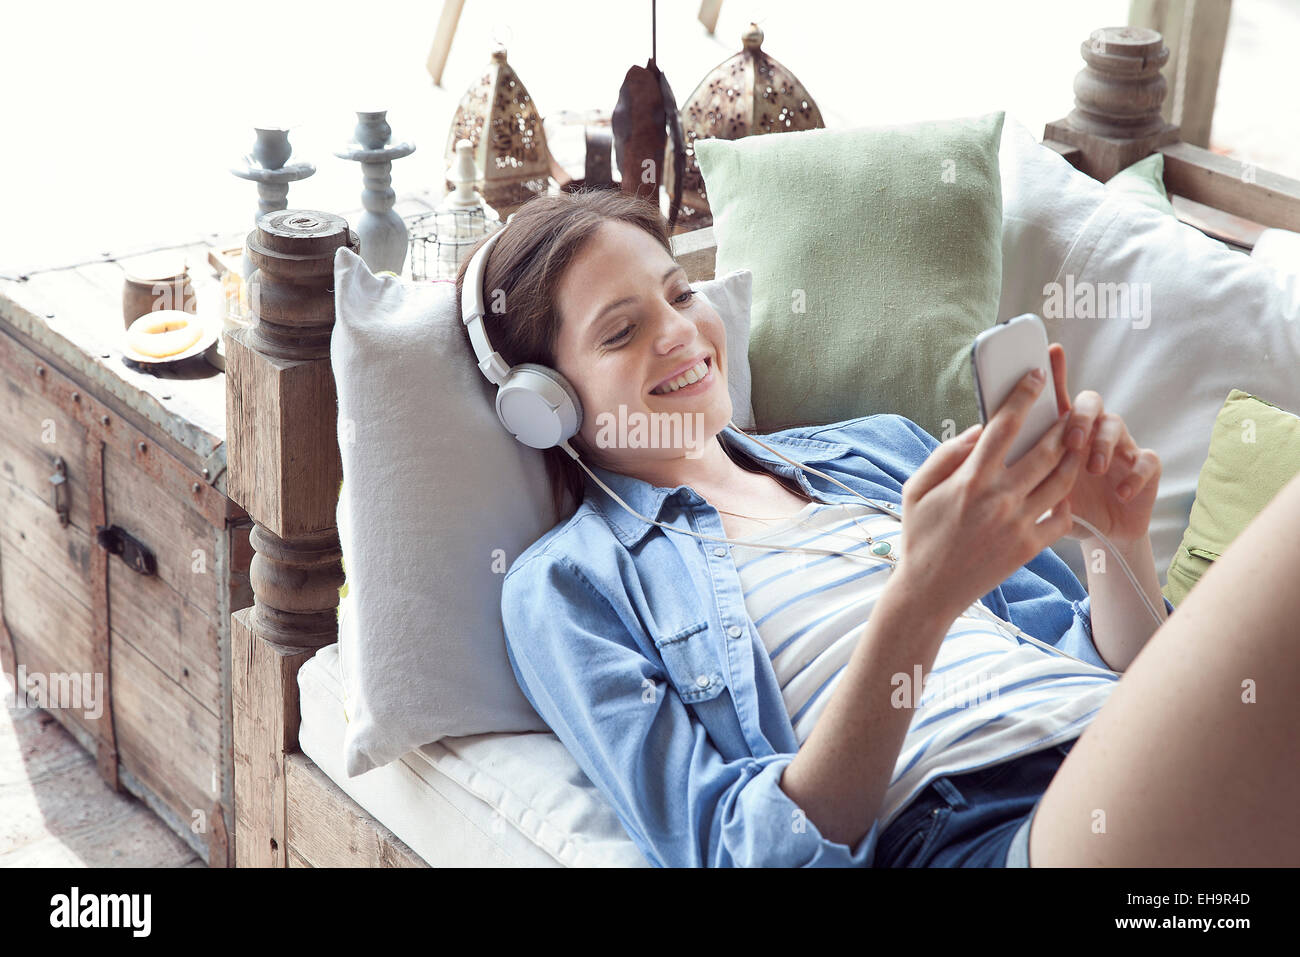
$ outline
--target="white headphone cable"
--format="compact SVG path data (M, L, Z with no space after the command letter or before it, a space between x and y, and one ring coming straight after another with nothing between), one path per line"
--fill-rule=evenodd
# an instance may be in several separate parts
M559 444L600 487L628 512L645 522L680 533L684 533L701 539L748 547L782 551L792 551L828 555L838 555L859 561L867 557L862 554L807 547L777 546L753 542L741 542L677 528L642 515L630 507L582 462L578 454L566 440ZM1092 532L1109 548L1158 626L1164 622L1118 549L1090 523L1075 515L1074 520ZM732 421L727 424L737 432L752 440L797 468L811 472L835 484L871 504L867 498L834 478L810 466L798 463L755 437L742 432ZM1064 654L1024 633L1011 622L1002 622L1022 636L1045 648ZM893 559L872 556L873 561L890 565L897 564ZM982 607L977 600L971 605Z

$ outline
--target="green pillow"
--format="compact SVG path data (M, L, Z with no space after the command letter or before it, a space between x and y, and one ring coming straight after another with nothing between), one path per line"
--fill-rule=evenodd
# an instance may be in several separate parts
M996 323L1001 284L1001 185L998 157L1003 112L978 117L886 127L810 130L729 140L698 139L693 146L709 197L717 246L716 274L747 267L754 274L749 355L755 423L762 433L800 425L825 424L878 413L898 413L943 439L979 421L969 355L976 334Z
M1300 473L1300 418L1244 391L1232 389L1215 420L1208 456L1198 476L1196 494L1183 540L1171 564L1163 594L1177 606L1215 560L1290 480Z
M1157 152L1150 155L1115 174L1105 185L1108 189L1125 194L1137 201L1158 211L1173 216L1175 211L1167 196L1163 180L1163 154Z

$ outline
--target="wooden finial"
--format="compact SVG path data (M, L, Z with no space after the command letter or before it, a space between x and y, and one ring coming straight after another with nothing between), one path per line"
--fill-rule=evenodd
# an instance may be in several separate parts
M345 245L360 254L360 239L341 216L312 210L283 210L264 214L247 240L248 255L255 271L248 280L253 322L248 344L257 351L270 356L297 359L327 358L334 318L332 289L335 251Z
M1075 129L1113 137L1128 138L1156 133L1164 126L1160 109L1167 91L1167 84L1159 69L1169 60L1169 51L1158 32L1145 28L1125 27L1097 30L1081 46L1081 53L1087 65L1075 79L1076 107L1067 118Z
M1103 181L1162 145L1178 140L1178 127L1164 121L1160 111L1168 87L1160 71L1170 55L1159 32L1141 27L1111 27L1095 30L1080 48L1086 67L1074 78L1075 108L1063 119L1047 125L1043 138L1079 148L1078 168Z

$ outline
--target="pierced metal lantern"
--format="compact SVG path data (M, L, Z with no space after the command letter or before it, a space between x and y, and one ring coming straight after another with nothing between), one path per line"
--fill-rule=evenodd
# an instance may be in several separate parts
M498 45L484 74L463 96L453 118L444 154L449 168L456 160L456 143L465 138L473 145L475 166L478 176L475 186L486 202L505 218L534 196L548 192L551 161L541 117L525 86L508 63L505 46ZM444 186L449 192L455 187L448 179Z
M699 84L682 107L681 116L686 145L686 162L681 212L675 233L711 226L712 220L702 178L694 155L694 142L697 138L737 139L756 134L797 131L821 128L825 125L815 101L792 72L761 49L764 33L752 22L742 37L742 50L711 70ZM664 166L669 194L673 191L671 156L667 156Z

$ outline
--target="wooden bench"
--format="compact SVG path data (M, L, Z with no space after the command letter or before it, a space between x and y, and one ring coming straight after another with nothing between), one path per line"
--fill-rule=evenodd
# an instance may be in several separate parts
M299 706L297 671L319 649L335 642L340 550L334 518L341 468L336 439L336 400L329 356L331 256L313 254L315 238L305 234L299 243L287 242L279 270L303 292L292 319L269 337L238 333L227 342L230 494L255 520L253 582L258 606L233 615L237 857L240 866L421 865L422 860L325 776L298 748ZM1259 169L1243 175L1244 165L1179 141L1177 130L1158 122L1135 127L1132 117L1150 108L1122 68L1103 81L1100 94L1118 120L1113 126L1081 131L1068 118L1049 126L1048 143L1078 167L1099 178L1158 149L1166 158L1165 180L1181 218L1246 250L1265 225L1300 230L1300 183ZM693 282L713 276L716 248L712 227L675 236L672 249Z

